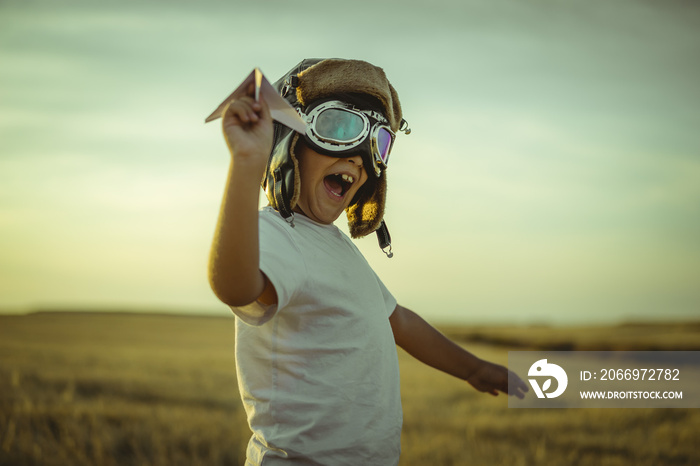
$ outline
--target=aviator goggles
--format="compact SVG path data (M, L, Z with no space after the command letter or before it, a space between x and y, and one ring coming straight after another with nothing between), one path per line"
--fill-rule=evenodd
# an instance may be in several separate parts
M395 139L395 134L390 128L388 122L381 113L369 110L358 109L351 105L337 100L330 100L308 109L307 113L299 112L307 124L306 141L314 150L325 155L336 157L349 157L359 153L368 156L374 169L375 176L379 177L382 170L386 169L390 152Z

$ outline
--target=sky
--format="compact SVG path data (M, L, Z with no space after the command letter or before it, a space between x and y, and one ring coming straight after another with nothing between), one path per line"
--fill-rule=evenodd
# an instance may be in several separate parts
M689 1L614 0L471 0L322 2L318 1L95 1L0 0L0 312L25 312L38 309L113 309L228 314L208 287L206 265L229 160L219 122L204 125L204 119L256 65L273 81L306 57L361 58L382 67L397 90L412 133L398 136L387 171L389 186L385 219L392 235L394 258L386 259L373 235L356 243L399 302L434 322L545 324L589 324L700 318L700 27L700 4ZM343 216L335 223L347 232Z

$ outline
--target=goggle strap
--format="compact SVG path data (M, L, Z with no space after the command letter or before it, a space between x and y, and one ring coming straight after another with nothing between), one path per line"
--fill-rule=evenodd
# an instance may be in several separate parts
M378 240L379 245L382 250L387 256L389 258L393 258L393 253L391 249L391 237L389 233L388 229L383 219L380 225L376 232Z

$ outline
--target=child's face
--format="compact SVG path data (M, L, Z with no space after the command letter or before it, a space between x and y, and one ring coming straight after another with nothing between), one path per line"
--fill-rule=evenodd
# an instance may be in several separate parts
M368 176L363 165L362 158L359 154L353 157L339 158L322 155L309 148L302 142L296 146L296 153L299 165L301 183L299 200L297 206L307 217L319 223L326 224L332 224L348 206L357 192L367 180Z

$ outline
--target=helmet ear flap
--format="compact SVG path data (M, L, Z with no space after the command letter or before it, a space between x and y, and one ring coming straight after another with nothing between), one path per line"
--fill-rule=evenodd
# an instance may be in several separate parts
M286 219L292 218L294 208L298 201L300 189L300 178L295 150L299 135L289 128L273 120L273 146L267 165L267 169L261 184L270 205L279 212ZM300 62L272 85L294 108L298 108L302 105L298 102L296 88L299 84L298 73L323 60L321 59L305 59Z
M298 201L300 189L300 178L297 159L294 150L299 137L297 133L279 124L283 134L279 135L278 142L274 146L268 161L266 173L262 185L269 203L276 210L286 219L292 217L294 208Z
M384 214L386 194L386 171L382 171L379 178L375 181L373 189L364 190L362 194L357 201L350 205L346 210L351 237L356 238L363 237L376 231L380 226L382 222Z

